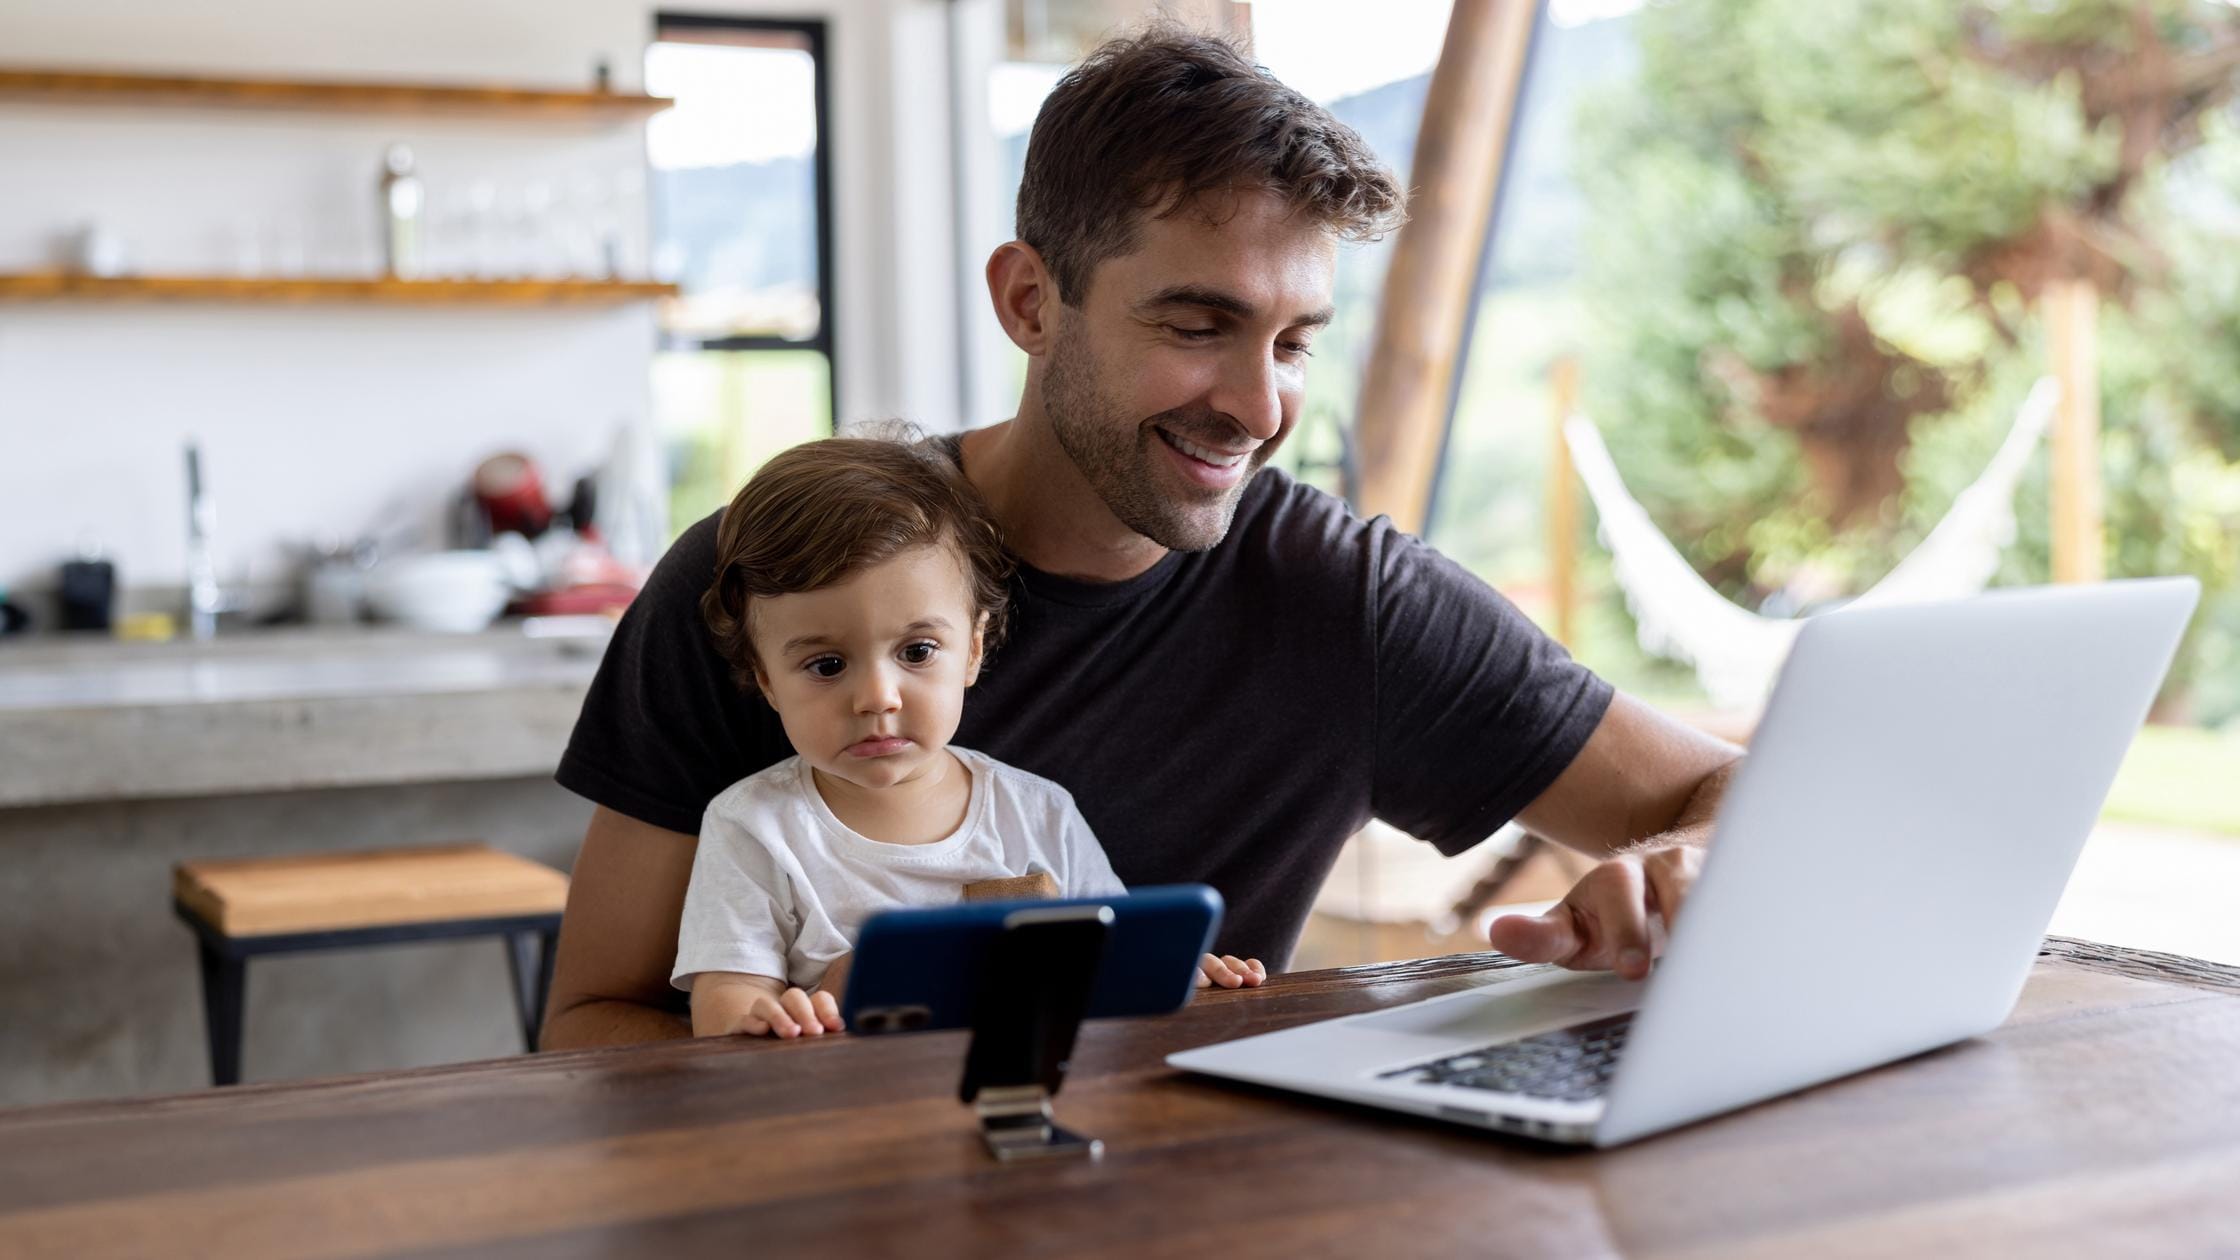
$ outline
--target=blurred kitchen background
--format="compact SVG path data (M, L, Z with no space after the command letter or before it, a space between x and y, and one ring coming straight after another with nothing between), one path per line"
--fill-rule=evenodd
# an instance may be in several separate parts
M1024 369L986 309L981 263L1005 239L1029 125L1063 68L1105 34L1154 13L1233 35L1407 171L1451 11L1446 1L1253 0L824 0L663 6L647 0L394 0L374 7L247 0L0 0L0 831L0 1105L186 1089L209 1083L193 938L169 910L175 863L476 840L566 870L590 808L549 780L613 618L674 533L716 507L771 453L853 421L900 417L941 432L1007 417ZM1619 682L1716 729L1746 737L1752 701L1723 692L1616 574L1555 422L1577 408L1597 422L1624 478L1710 590L1769 619L1826 609L1874 585L1987 471L2053 356L2029 262L2050 233L2083 221L2103 252L2095 374L2105 496L2103 574L2196 572L2209 590L2170 687L2114 796L2055 929L2240 962L2230 894L2240 876L2240 271L2240 139L2232 104L2236 10L2223 2L1798 6L1730 0L1552 0L1533 13L1422 530ZM493 942L435 943L261 960L251 971L243 1054L251 1082L518 1053L505 956ZM1452 862L1380 830L1348 849L1300 949L1301 968L1476 947L1490 906L1552 898L1582 866L1512 833ZM1318 343L1307 414L1283 457L1295 473L1360 501L1359 397L1393 243L1344 256L1337 322ZM2025 447L1984 528L1987 581L2045 582L2058 570L2046 454ZM2155 37L2184 72L2095 99L2090 76ZM2122 112L2159 90L2152 120Z

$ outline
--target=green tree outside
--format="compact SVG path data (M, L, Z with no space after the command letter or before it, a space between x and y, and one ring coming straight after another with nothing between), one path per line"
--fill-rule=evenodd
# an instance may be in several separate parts
M1640 75L1587 105L1579 126L1578 174L1590 207L1584 321L1586 400L1632 488L1697 569L1738 603L1821 603L1865 590L1913 547L1982 468L2047 360L2036 299L2056 279L2087 279L2100 290L2104 478L2110 575L2197 574L2207 593L2162 703L2165 716L2221 724L2240 719L2240 137L2232 102L2240 71L2240 10L2211 0L2081 0L1954 5L1940 0L1870 0L1804 5L1775 0L1686 0L1639 11ZM2044 458L2018 496L2019 535L1996 581L2044 582L2050 571Z

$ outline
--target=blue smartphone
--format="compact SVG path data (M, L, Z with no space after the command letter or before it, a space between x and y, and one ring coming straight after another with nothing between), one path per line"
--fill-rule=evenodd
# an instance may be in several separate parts
M1162 1014L1178 1009L1190 1000L1201 956L1209 949L1223 913L1221 894L1205 884L1148 887L1109 897L962 903L952 907L887 911L869 918L860 933L842 1007L842 1019L850 1032L873 1033L971 1027L979 977L988 954L1005 931L1006 920L1017 912L1073 906L1109 906L1112 918L1085 1018Z

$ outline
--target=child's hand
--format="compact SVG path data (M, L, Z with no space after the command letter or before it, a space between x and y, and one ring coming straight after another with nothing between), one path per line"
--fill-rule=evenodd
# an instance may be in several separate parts
M758 993L736 1018L728 1032L753 1036L768 1035L786 1039L802 1036L820 1036L827 1032L839 1033L844 1028L832 993L820 990L812 994L793 986L778 994Z
M1202 958L1196 983L1199 988L1215 985L1226 988L1257 987L1265 981L1267 973L1264 965L1258 959L1246 960L1230 955L1217 956L1207 953Z

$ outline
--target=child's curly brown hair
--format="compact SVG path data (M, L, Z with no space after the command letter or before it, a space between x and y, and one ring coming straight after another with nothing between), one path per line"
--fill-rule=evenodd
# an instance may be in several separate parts
M987 615L982 652L991 654L1003 635L1014 563L1003 547L1000 530L980 496L945 452L928 441L838 436L802 444L775 456L746 483L725 511L718 528L714 580L701 599L701 614L740 687L759 692L751 630L752 600L821 589L917 546L955 546L967 574L975 619Z

